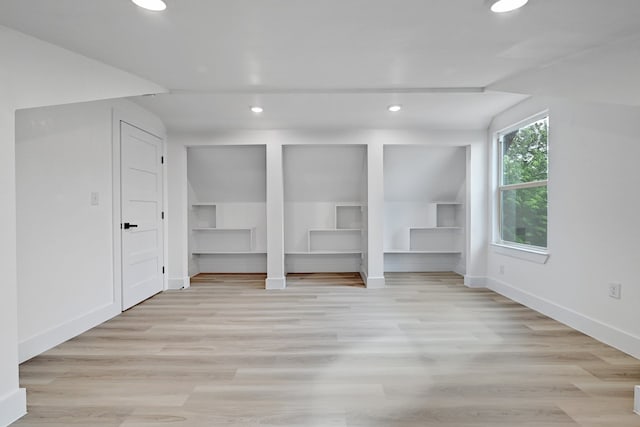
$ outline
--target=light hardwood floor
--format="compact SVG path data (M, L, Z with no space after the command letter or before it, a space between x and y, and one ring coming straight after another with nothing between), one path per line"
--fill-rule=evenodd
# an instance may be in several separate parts
M244 426L365 427L454 426L458 427L501 426L598 426L615 427L640 426L640 417L633 414L633 386L640 383L639 361L490 291L467 289L456 274L387 274L387 289L365 290L357 275L290 275L286 291L263 291L264 277L257 275L200 275L189 290L162 293L108 322L21 365L21 385L27 388L29 414L14 426L28 426Z

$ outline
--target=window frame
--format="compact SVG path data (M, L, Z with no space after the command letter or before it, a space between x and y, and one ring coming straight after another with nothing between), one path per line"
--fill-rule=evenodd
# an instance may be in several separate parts
M503 168L504 154L502 145L503 143L503 136L512 132L533 124L546 118L548 130L550 127L550 118L549 111L545 110L495 132L494 136L497 158L497 179L496 198L495 202L497 215L494 221L496 225L496 230L493 245L505 248L518 250L528 252L535 254L547 255L549 246L548 235L549 226L547 222L547 243L546 247L509 241L502 238L503 214L502 203L503 195L504 191L532 188L546 187L548 193L549 173L549 130L547 133L547 179L511 184L503 184L504 177ZM547 217L548 219L549 204L547 198Z

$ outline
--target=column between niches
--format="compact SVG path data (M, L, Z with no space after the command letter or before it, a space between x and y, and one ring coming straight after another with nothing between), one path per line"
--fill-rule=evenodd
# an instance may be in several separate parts
M283 169L283 149L282 144L269 142L266 146L266 169L267 173L266 186L267 240L267 277L265 283L265 289L285 289L286 283L284 265L284 192Z
M383 144L378 142L368 144L367 155L367 166L368 222L368 248L367 252L368 260L367 265L368 269L366 283L367 288L380 288L385 286L384 269L384 256L383 241L384 219L384 171L383 173L384 148Z

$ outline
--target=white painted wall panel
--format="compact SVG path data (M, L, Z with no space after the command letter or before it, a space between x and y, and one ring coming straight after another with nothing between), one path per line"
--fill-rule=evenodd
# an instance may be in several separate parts
M638 269L640 230L637 226L637 213L640 208L640 193L637 189L640 176L637 160L640 156L640 140L637 129L640 113L637 108L563 102L555 100L534 99L496 117L491 131L500 129L548 108L550 113L549 147L550 151L548 241L550 256L547 264L539 264L489 251L488 272L490 286L602 340L640 357L640 314L637 303L640 299L640 283L638 279ZM608 298L609 282L622 282L622 299Z
M15 223L16 219L15 202L15 169L14 114L12 109L0 100L0 270L3 276L0 291L0 351L0 425L7 424L26 412L26 402L24 398L24 390L19 389L18 370L18 338L16 271L16 234ZM15 397L22 394L22 398L17 401Z
M303 252L307 251L309 246L308 237L308 233L309 229L328 229L335 228L335 203L329 202L285 202L284 208L285 210L285 253L296 252Z
M385 202L425 202L455 200L456 195L464 185L465 177L465 147L421 146L386 146L384 150L384 172Z
M19 111L16 115L16 139L18 236L19 332L21 342L33 339L47 330L60 326L93 310L114 303L112 255L111 125L111 113L109 104L99 103L92 105L75 105ZM97 207L90 204L92 191L100 194L100 203Z
M241 147L225 146L218 146L214 147L194 147L188 149L188 178L199 201L232 202L266 202L266 152L264 146L245 146Z
M119 278L114 276L113 213L112 110L116 109L135 124L146 123L151 127L162 126L155 117L129 102L102 101L98 102L20 110L16 115L17 226L18 305L20 357L23 361L91 327L120 312L119 289ZM91 205L91 193L99 193L99 205Z
M168 224L167 240L168 254L166 262L169 288L178 289L189 286L189 273L190 252L188 246L188 219L189 212L187 182L187 170L186 149L179 144L173 144L170 137L167 138L165 168L167 187L166 220ZM174 223L179 225L173 228Z
M362 174L366 159L366 147L357 145L309 146L288 145L284 147L285 202L348 202L361 199Z
M311 164L311 176L319 174L332 181L331 189L346 182L349 189L346 193L330 195L327 190L311 191L304 190L307 179L295 181L295 188L289 189L296 197L287 197L284 206L285 211L289 203L319 202L334 206L337 197L342 202L363 201L363 226L368 228L369 210L368 191L381 193L383 187L382 166L382 146L427 146L431 148L458 147L464 160L465 146L469 148L472 157L475 161L470 169L472 176L466 177L469 188L457 186L453 193L457 198L464 199L473 196L473 205L469 207L474 226L469 228L469 242L474 254L468 261L461 258L461 268L455 269L477 277L484 277L486 264L484 256L486 249L486 179L486 134L482 131L445 131L369 129L333 131L311 130L244 130L217 132L206 134L187 134L183 133L172 135L169 143L178 147L263 146L274 148L273 159L279 159L275 152L284 145L286 150L311 150L307 153L314 153L319 150L330 154L329 148L341 147L347 150L357 147L362 151L362 164L357 176L343 180L332 161L337 157L324 154L311 158L305 167L317 159L319 165ZM295 229L305 230L303 224L291 226L291 212L286 217L286 250L303 250L306 246L306 236ZM380 158L373 156L378 171L367 171L368 152L372 147L380 148ZM280 163L272 165L269 174L275 176L273 191L279 193L281 167ZM187 234L185 222L173 221L169 223L170 233ZM381 214L377 228L380 234L380 249L383 241L382 231L384 227ZM328 220L333 216L330 210L319 207L320 214ZM373 176L376 180L375 188L369 189L368 176ZM381 252L375 264L382 270L383 261ZM278 210L283 206L277 201L271 208ZM326 199L321 201L303 200L305 198ZM275 227L281 227L280 220L276 218ZM303 166L296 166L303 177ZM178 194L169 194L170 198L182 197ZM316 260L309 259L305 265L313 264ZM283 235L276 233L272 237L279 239ZM197 270L192 263L190 267L192 273ZM352 181L360 183L353 186L349 185ZM384 209L381 202L379 209L381 213ZM274 265L280 265L280 260L275 260ZM366 254L365 264L371 256ZM367 249L371 245L364 240ZM184 258L176 251L175 256ZM186 169L181 174L186 178ZM314 185L321 181L310 181ZM181 190L177 187L172 192ZM313 216L318 214L308 213Z
M0 57L4 58L0 72L0 269L3 273L2 296L0 300L0 398L0 425L12 422L26 411L24 389L18 389L18 356L18 321L17 292L15 168L14 111L18 108L30 108L48 105L112 98L164 91L161 87L122 71L2 26L0 26Z

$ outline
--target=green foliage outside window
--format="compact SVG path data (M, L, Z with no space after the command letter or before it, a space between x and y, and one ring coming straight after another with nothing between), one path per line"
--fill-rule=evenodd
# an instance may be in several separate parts
M548 117L501 136L502 160L502 180L500 193L501 215L501 237L503 241L542 247L547 247L547 188L546 181L548 177Z

